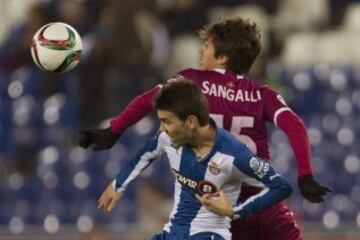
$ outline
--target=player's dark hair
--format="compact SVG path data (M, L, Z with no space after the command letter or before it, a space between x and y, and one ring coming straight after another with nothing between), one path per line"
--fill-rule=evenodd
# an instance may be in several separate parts
M188 116L193 115L197 117L201 127L209 123L210 117L209 119L208 105L207 101L205 97L202 93L200 88L193 82L188 80L177 80L177 81L167 84L162 88L160 92L156 97L154 103L156 109L168 111L174 113L180 120L185 121Z
M227 68L239 74L248 73L261 49L261 41L260 43L261 35L256 23L247 19L237 18L232 19L226 19L214 24L206 25L199 33L202 39L211 39L214 45L216 58L223 56L227 56L228 60L226 64Z

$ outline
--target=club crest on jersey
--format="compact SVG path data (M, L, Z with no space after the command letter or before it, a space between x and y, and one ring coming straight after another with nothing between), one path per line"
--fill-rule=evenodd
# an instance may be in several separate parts
M249 164L251 168L254 172L254 174L258 176L260 178L262 178L266 175L270 168L269 164L267 163L263 160L257 157L252 157L250 160Z
M211 161L209 165L209 169L210 173L214 174L212 175L217 175L221 173L221 171L218 165L215 161Z

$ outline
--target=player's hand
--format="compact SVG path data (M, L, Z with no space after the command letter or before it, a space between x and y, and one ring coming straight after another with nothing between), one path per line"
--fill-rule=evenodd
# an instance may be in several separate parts
M115 143L120 136L120 135L113 133L110 127L109 128L103 129L95 129L83 130L79 132L78 145L84 148L89 148L87 147L91 146L92 150L97 151L111 148Z
M231 218L233 215L233 207L231 201L223 190L221 190L215 194L204 194L203 196L195 195L205 208L214 213L221 216L227 216Z
M103 193L98 201L98 207L99 209L103 209L104 211L109 212L113 210L116 205L116 203L120 200L124 193L122 192L117 192L113 187L111 182Z
M302 176L298 177L298 186L303 197L309 201L315 203L319 203L324 201L324 197L327 193L332 192L332 190L326 187L322 186L316 181L314 180L312 175L308 175L306 176Z

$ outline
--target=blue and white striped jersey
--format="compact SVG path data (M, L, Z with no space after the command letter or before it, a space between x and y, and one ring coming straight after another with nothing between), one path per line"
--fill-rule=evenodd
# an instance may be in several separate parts
M149 140L130 162L120 171L113 183L114 188L118 191L124 191L130 182L138 176L151 162L165 152L176 177L174 196L174 205L168 222L163 229L167 232L189 236L201 232L214 232L219 234L225 239L231 239L230 226L230 218L214 214L203 207L195 195L196 191L205 192L212 192L212 187L224 190L234 205L234 218L245 217L272 206L289 196L292 190L288 182L274 170L272 165L253 155L248 148L229 133L221 128L217 128L214 146L207 156L199 160L191 148L186 145L176 149L172 145L169 137L166 133L162 132L155 137ZM236 203L243 182L264 187L260 193L249 198L246 202Z

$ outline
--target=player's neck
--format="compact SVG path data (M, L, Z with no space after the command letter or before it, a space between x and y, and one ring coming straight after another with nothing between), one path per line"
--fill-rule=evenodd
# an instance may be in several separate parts
M215 142L216 132L216 128L215 128L209 124L205 125L207 126L200 127L197 129L190 143L188 144L191 146L197 157L203 158L204 157L210 152Z

